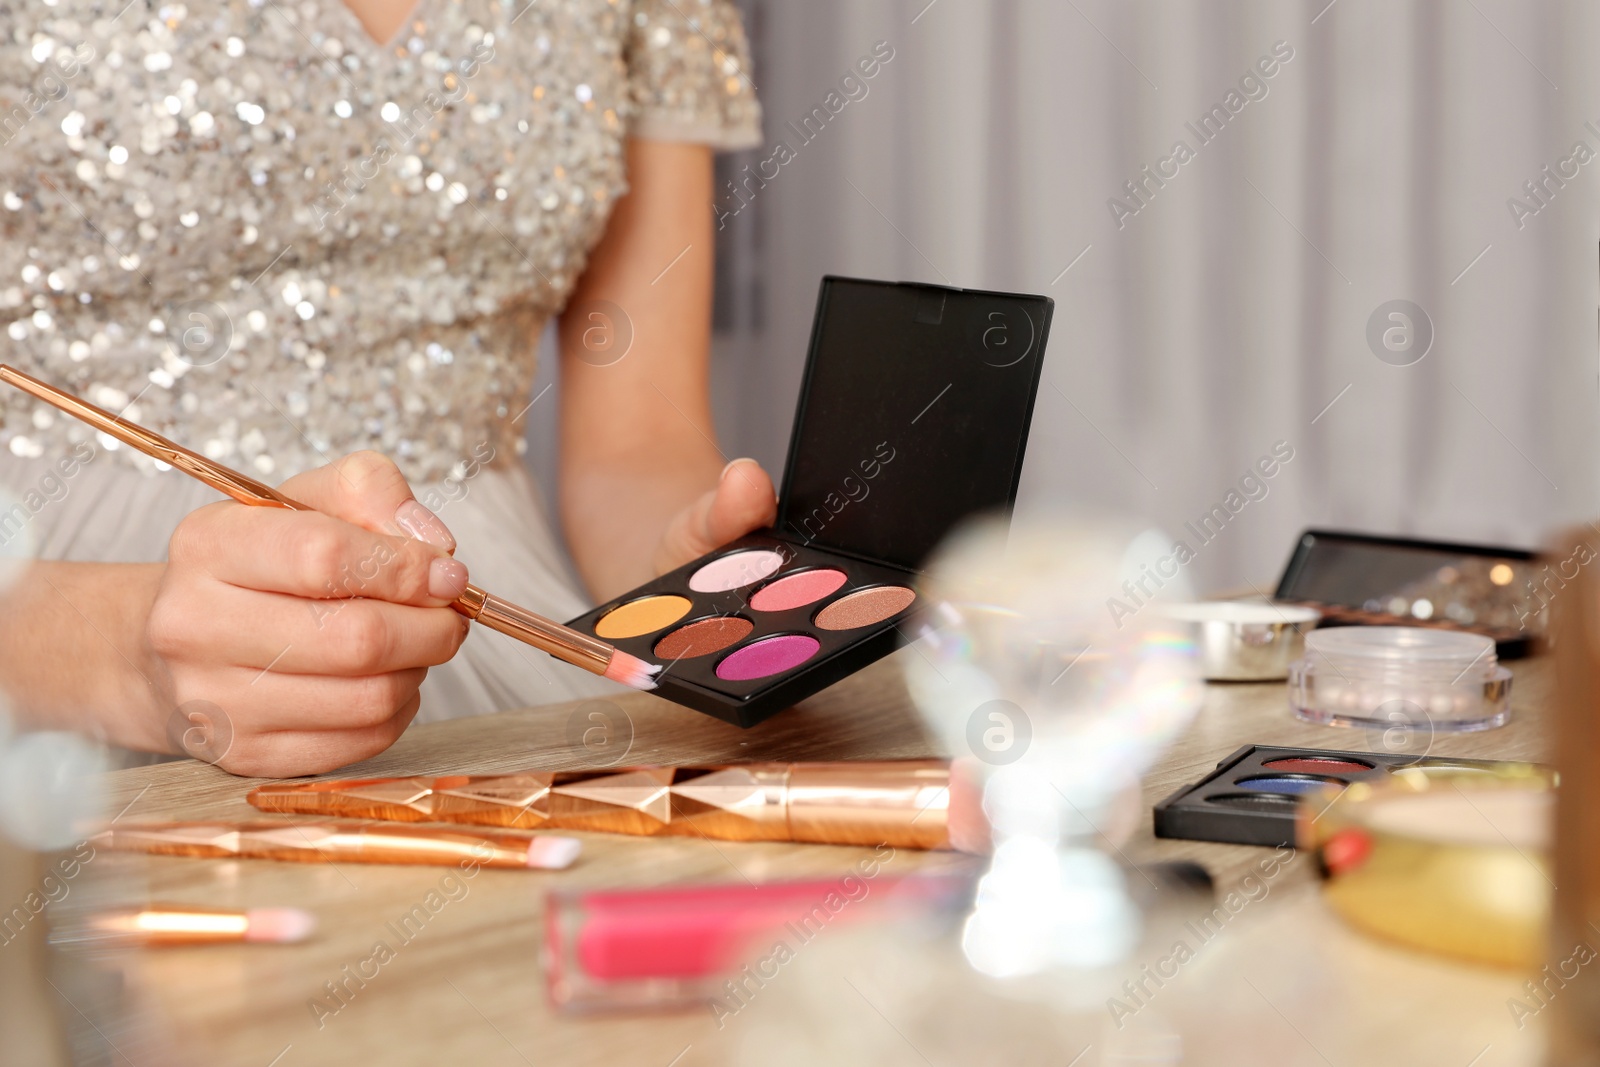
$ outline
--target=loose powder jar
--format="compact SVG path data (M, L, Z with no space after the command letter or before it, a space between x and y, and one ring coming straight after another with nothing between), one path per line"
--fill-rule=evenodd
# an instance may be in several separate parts
M1481 635L1421 627L1351 627L1316 630L1305 637L1305 657L1291 665L1288 681L1289 705L1301 720L1327 725L1414 729L1426 732L1459 732L1489 729L1504 725L1510 718L1511 672L1497 663L1494 640Z

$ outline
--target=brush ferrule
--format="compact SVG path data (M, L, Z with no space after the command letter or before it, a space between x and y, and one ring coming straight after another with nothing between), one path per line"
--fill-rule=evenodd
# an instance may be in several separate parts
M461 595L451 606L458 612L470 620L477 620L482 613L489 596L484 590L469 584Z
M793 764L790 770L786 804L791 841L939 849L950 848L947 829L950 777L949 763L941 760L891 761Z

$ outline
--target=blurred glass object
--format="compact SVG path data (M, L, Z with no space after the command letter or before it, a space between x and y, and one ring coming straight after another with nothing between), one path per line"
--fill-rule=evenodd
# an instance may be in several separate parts
M158 1022L134 1010L125 987L123 964L130 955L47 949L51 929L71 926L99 908L146 898L149 889L125 868L113 878L84 836L108 816L104 773L108 762L103 748L69 733L16 733L0 705L0 1035L5 1040L0 1062L57 1067L94 1067L154 1063L183 1067L193 1060L174 1046Z
M1138 938L1138 923L1121 868L1104 850L1119 798L1137 791L1139 779L1200 706L1201 686L1192 625L1172 619L1152 603L1188 591L1152 569L1145 560L1170 539L1115 518L1054 517L981 522L957 534L932 560L923 592L935 615L919 636L918 653L905 659L909 687L921 713L956 755L971 758L984 784L984 809L994 830L995 855L963 934L967 958L977 970L998 977L1032 973L1055 966L1103 966L1122 958ZM1013 746L1001 753L990 742L1008 726Z
M30 909L30 900L37 900L46 863L38 856L0 835L0 1035L4 1035L4 1062L43 1067L65 1067L69 1062L65 1032L54 1010L53 997L47 982L46 929Z
M1203 692L1191 624L1171 620L1156 602L1190 596L1180 571L1156 583L1147 571L1151 550L1174 542L1127 520L1053 517L978 522L953 536L928 565L922 592L931 612L902 661L916 706L947 749L978 781L995 845L992 859L961 908L931 916L908 911L800 945L782 971L738 1006L742 1031L736 1062L763 1065L980 1063L1180 1063L1183 1047L1160 1013L1142 1013L1132 1026L1106 1007L1142 965L1168 951L1197 894L1135 897L1114 849L1139 818L1138 780L1195 714Z
M84 825L102 815L104 800L102 776L107 769L104 751L74 734L59 732L38 732L21 734L0 744L0 832L25 847L41 851L67 848L81 838Z
M41 915L55 896L48 889L49 868L46 858L37 854L40 840L53 837L53 832L39 833L40 824L54 821L40 816L36 805L18 804L25 813L21 818L0 818L0 1035L4 1035L5 1062L53 1067L65 1067L70 1061L65 1031L55 1009L55 998L48 983L47 927ZM25 741L14 733L11 717L0 695L0 807L9 807L5 798L26 792L31 783L19 775L16 754Z

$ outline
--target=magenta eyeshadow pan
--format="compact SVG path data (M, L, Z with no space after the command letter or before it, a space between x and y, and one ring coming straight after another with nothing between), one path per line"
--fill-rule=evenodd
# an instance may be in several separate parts
M743 681L764 678L790 670L809 660L820 648L820 642L811 636L784 634L768 637L745 645L722 659L716 668L716 675L724 680Z

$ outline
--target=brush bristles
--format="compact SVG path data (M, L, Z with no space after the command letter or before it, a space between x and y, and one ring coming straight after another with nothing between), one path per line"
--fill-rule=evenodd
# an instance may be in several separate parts
M244 935L245 941L273 943L293 943L305 940L314 931L316 923L314 916L302 909L284 907L251 909L247 913L247 929Z
M604 676L636 690L650 690L656 688L656 676L661 669L658 665L649 664L620 650L614 650L606 670Z
M527 863L530 868L538 869L559 870L570 867L582 849L581 841L573 838L546 836L539 836L530 841L527 853Z

